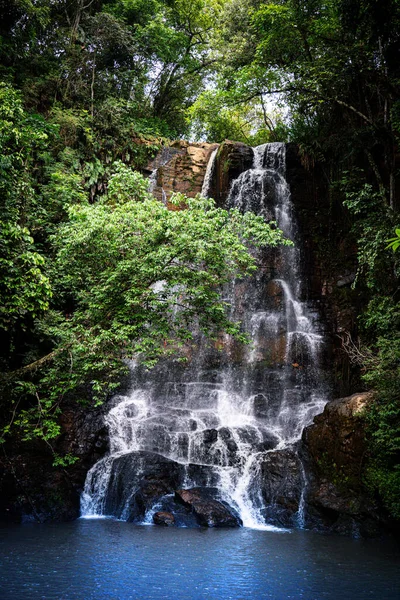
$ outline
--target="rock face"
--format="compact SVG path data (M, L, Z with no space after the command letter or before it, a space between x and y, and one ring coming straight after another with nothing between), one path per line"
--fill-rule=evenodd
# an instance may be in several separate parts
M217 494L219 490L203 488L193 488L185 490L184 489L176 491L175 496L176 501L181 503L186 507L191 509L200 525L208 527L237 527L242 525L240 518L224 503L214 499L213 495Z
M303 486L303 481L302 468L300 460L295 452L291 450L276 450L265 455L261 463L262 483L262 487L261 491L266 506L268 506L265 515L268 521L276 525L287 526L292 526L296 524L298 517L298 512Z
M302 241L301 259L306 275L306 296L316 302L327 326L327 331L331 338L331 342L327 348L328 352L324 358L331 370L335 397L348 396L361 387L358 370L351 365L348 355L343 350L341 339L356 333L357 316L362 308L360 294L350 286L354 280L357 267L357 243L354 235L350 229L350 220L340 201L340 196L329 190L329 177L325 170L324 164L313 156L299 150L297 145L290 143L286 145L286 177L291 190L291 198L296 210Z
M76 463L66 468L53 466L54 456L47 445L38 440L23 442L16 440L5 444L4 452L0 458L0 519L21 522L67 521L79 518L80 498L87 472L104 454L108 449L108 433L105 427L103 409L86 409L76 404L68 403L61 418L62 434L53 445L55 452L61 456L71 454L78 459Z
M105 513L114 515L118 518L133 522L141 521L148 510L152 508L162 497L173 492L179 486L184 474L184 466L173 461L151 452L140 451L122 455L114 460L111 476L106 493Z
M309 524L347 534L374 535L381 525L377 507L368 494L363 484L361 476L366 449L365 424L362 419L362 412L373 400L373 393L364 392L327 403L323 413L315 417L313 424L305 429L303 435L303 445L309 480L307 496Z
M153 452L137 451L114 458L111 475L106 493L105 514L110 514L131 522L142 522L148 512L157 509L152 519L156 524L192 527L200 526L211 527L235 527L241 525L241 521L226 504L216 499L218 491L210 486L209 469L199 465L183 465ZM187 490L178 489L188 476L204 482L204 487Z
M254 154L252 148L242 143L227 140L220 145L217 153L215 165L210 188L210 196L215 199L219 206L226 208L226 202L229 192L231 182L238 177L243 172L252 167Z
M162 511L158 512L156 512L153 516L153 520L154 524L158 525L167 526L171 526L175 525L175 518L173 514L168 512Z
M219 206L225 207L231 182L243 172L252 166L253 158L253 152L252 148L240 142L234 142L227 140L221 144L191 143L183 141L178 141L163 149L144 169L145 174L149 175L153 182L152 189L153 194L161 201L167 202L173 192L181 192L192 198L201 191L208 163L212 153L216 148L218 150L210 183L209 195L214 198ZM172 205L168 204L169 208L174 209Z
M144 172L150 176L154 177L152 193L161 201L168 200L173 192L181 192L190 197L196 196L196 194L201 192L203 182L209 159L213 151L219 145L204 143L190 143L183 141L177 141L166 147L159 153L155 159L148 164ZM168 208L174 208L170 204ZM163 191L165 195L163 198Z

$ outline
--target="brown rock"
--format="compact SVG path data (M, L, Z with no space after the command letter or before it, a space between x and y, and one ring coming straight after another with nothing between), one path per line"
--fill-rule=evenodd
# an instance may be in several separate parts
M169 512L159 511L160 512L156 512L153 516L153 520L154 524L164 526L171 526L175 525L175 518L173 514Z
M347 476L354 475L357 480L358 478L365 451L365 426L360 417L363 411L373 399L373 394L369 392L363 392L344 398L335 400L327 404L322 414L316 416L313 424L305 430L303 438L314 460L323 470L328 463L333 463L337 471L343 471Z
M220 146L217 154L215 171L211 188L211 195L216 201L219 206L225 207L226 200L228 196L231 182L238 177L243 172L252 167L254 154L252 148L240 142L233 142L226 139Z
M303 434L304 447L308 456L310 472L310 482L307 502L333 530L340 523L340 533L351 533L355 525L378 518L374 500L370 497L363 483L363 468L366 451L366 424L362 418L363 411L373 400L373 392L362 392L348 397L335 400L327 404L322 414L316 416L313 424L305 429Z
M194 197L201 191L208 162L212 152L217 146L216 144L200 143L190 143L183 141L175 141L168 147L163 149L146 167L145 172L149 174L157 168L157 178L156 185L153 191L154 196L162 201L164 192L168 201L173 192L180 192L185 194L189 197ZM168 208L177 210L175 206L168 203Z
M266 504L277 504L283 507L293 515L298 510L303 484L303 480L300 460L294 451L288 450L275 450L266 454L263 458L261 464L261 491Z
M194 488L186 490L182 489L175 492L175 500L190 509L194 513L199 524L206 527L237 527L242 525L240 518L233 513L226 505L212 497L213 490L206 488Z
M268 281L266 288L266 294L272 299L273 305L277 309L281 308L284 299L284 295L281 283L275 280Z

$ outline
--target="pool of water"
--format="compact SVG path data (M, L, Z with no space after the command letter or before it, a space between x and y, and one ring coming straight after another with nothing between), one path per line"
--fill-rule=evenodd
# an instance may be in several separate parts
M192 600L231 600L286 599L385 600L400 599L400 548L394 541L358 540L303 531L279 532L275 531L207 529L174 529L135 525L107 519L98 519L59 524L0 526L0 600L76 600L162 600L185 598Z

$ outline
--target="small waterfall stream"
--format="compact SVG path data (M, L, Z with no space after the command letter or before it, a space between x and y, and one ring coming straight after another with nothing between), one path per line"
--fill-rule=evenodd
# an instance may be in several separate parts
M252 341L246 348L225 335L222 352L201 340L197 351L187 367L173 361L163 361L148 373L139 366L132 368L132 385L130 394L115 397L106 419L110 437L110 452L89 471L81 501L82 516L113 515L122 519L128 518L141 473L145 475L148 461L169 461L163 469L179 469L179 487L207 486L218 489L219 498L235 509L246 527L261 528L276 525L304 526L306 474L297 453L297 446L303 430L323 408L327 398L320 358L324 343L323 333L315 310L302 300L303 284L301 275L299 250L296 246L258 251L257 258L260 267L255 275L247 280L233 281L223 293L231 306L232 317L241 320ZM285 144L273 143L254 148L254 167L242 173L232 184L228 200L228 206L256 212L269 220L275 220L287 236L296 242L298 236L285 171ZM206 196L214 167L216 150L211 157L203 188ZM126 471L129 461L130 475L123 487L118 474ZM146 512L144 520L150 519L155 506Z

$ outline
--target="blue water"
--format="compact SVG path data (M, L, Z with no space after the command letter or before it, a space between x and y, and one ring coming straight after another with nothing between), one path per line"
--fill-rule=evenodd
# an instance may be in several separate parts
M141 526L110 520L80 520L72 523L16 526L1 526L0 531L0 600L76 600L129 600L176 600L183 598L190 600L288 599L383 600L400 599L400 549L393 541L357 540L303 531L283 533L245 529L236 530L210 529L175 529Z

